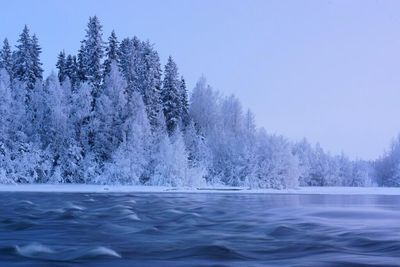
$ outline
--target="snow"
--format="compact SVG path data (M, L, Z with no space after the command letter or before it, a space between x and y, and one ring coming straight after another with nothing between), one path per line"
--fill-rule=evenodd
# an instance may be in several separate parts
M150 186L109 186L99 185L77 184L4 184L0 186L0 192L33 192L50 193L54 192L63 193L218 193L241 194L296 194L327 195L400 195L400 188L390 187L300 187L293 189L284 189L280 190L274 189L252 189L241 187L200 187L196 188L180 187Z

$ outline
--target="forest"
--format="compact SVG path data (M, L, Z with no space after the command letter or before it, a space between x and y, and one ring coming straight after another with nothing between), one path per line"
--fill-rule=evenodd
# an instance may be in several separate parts
M400 186L400 136L395 140L390 148L375 161L351 160L344 154L332 155L318 144L312 145L305 139L295 142L281 136L269 133L263 128L257 126L252 111L243 108L239 100L233 95L226 96L211 87L204 77L200 77L194 88L189 91L174 59L170 55L164 67L152 43L135 37L119 39L114 31L105 40L100 20L95 16L89 18L85 36L77 53L73 55L60 51L57 61L57 71L44 78L42 64L40 60L41 48L38 38L25 26L15 46L11 46L6 38L0 51L0 183L64 183L138 185L157 185L177 187L225 186L240 186L252 188L294 188L298 186Z

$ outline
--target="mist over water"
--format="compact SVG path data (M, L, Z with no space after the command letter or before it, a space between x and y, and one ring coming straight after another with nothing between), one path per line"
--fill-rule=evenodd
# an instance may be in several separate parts
M0 193L0 266L7 266L289 266L400 266L400 196L277 195L255 194L185 194L169 193L111 194L23 193Z

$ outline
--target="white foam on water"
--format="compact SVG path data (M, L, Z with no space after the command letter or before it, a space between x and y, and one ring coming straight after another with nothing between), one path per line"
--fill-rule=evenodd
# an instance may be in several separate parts
M103 246L99 246L89 251L88 254L94 256L110 256L119 258L123 258L122 257L120 254L113 250L109 248Z
M73 209L81 211L85 210L86 209L82 206L77 205L72 203L68 203L67 207L71 209Z
M34 243L23 246L18 246L20 245L15 246L15 248L18 254L19 254L26 257L32 257L38 254L47 254L54 253L54 250L53 250L49 247L39 243Z
M132 220L138 220L136 221L141 220L137 215L138 214L133 213L129 215L126 217Z
M21 203L30 204L28 205L32 205L35 204L31 201L27 200L23 200L22 202L21 200Z

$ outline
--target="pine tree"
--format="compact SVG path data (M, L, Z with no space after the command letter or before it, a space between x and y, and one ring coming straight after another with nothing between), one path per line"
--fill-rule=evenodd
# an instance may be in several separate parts
M166 122L167 131L171 135L175 130L181 121L181 115L180 106L181 102L180 87L180 82L178 76L178 70L176 64L170 55L167 63L165 67L164 75L163 86L161 93L161 97L163 105L163 110Z
M115 61L118 65L119 57L119 44L118 40L114 31L113 30L108 40L108 45L105 50L106 52L106 58L103 65L104 71L104 72L103 76L106 77L110 71L112 62Z
M12 76L12 66L13 64L12 59L12 55L11 48L9 44L7 37L3 42L3 46L1 50L0 51L0 69L3 68L6 70L9 76Z
M59 53L58 58L56 65L56 66L58 70L58 79L60 83L63 83L65 79L68 75L66 65L66 59L65 52L63 51Z

